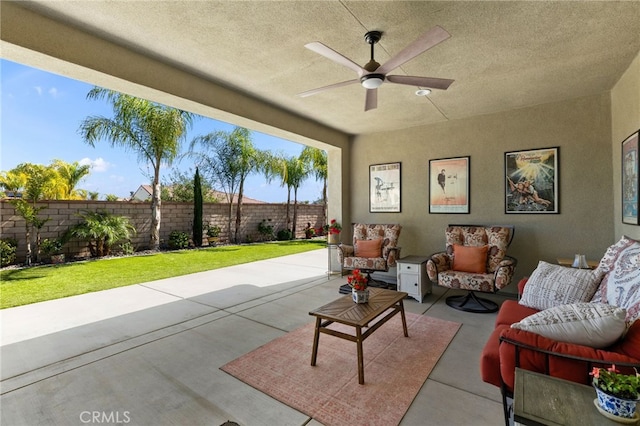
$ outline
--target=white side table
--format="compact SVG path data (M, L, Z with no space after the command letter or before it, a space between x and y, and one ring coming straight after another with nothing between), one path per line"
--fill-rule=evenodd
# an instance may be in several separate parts
M401 259L397 260L397 271L398 291L406 292L411 297L422 303L424 296L432 291L432 285L427 276L426 269L426 263L429 258L425 256L408 256Z

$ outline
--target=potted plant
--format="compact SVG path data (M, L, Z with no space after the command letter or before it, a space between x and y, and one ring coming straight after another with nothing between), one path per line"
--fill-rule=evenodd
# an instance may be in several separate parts
M326 226L326 230L328 234L328 243L331 244L337 244L339 241L339 235L342 229L341 225L335 220L337 219L331 219L330 224Z
M49 256L51 263L56 264L64 263L65 257L62 251L63 242L59 239L45 239L41 242L40 247L41 251L45 256Z
M210 224L208 224L206 228L207 237L209 244L209 245L214 246L219 240L219 234L221 230L219 226Z
M599 411L604 415L615 420L619 417L622 421L636 418L636 405L640 397L640 375L634 368L635 374L629 375L623 374L616 369L615 364L606 369L602 368L594 367L591 373L593 377L593 385L596 391L598 407Z
M367 303L369 296L369 291L367 287L367 277L363 275L359 269L354 269L349 277L348 275L347 281L349 285L352 289L352 298L355 303Z

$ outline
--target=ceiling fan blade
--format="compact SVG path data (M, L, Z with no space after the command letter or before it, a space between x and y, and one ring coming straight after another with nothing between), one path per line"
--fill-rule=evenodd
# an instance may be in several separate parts
M357 73L361 77L367 71L359 65L334 50L319 42L312 42L305 45L306 48L315 52L339 64L351 69Z
M445 90L456 80L438 78L424 77L409 76L395 75L389 75L391 76L386 76L386 80L392 83L407 85L411 85L420 87L424 87Z
M365 112L377 108L377 95L378 89L367 89L366 92L365 108Z
M328 90L356 83L359 83L359 79L355 79L351 80L345 81L314 89L300 93L296 96L305 97L313 95Z
M422 35L420 37L382 65L376 70L376 73L385 74L400 66L429 49L435 46L450 37L450 34L445 30L439 26L436 26L429 30Z

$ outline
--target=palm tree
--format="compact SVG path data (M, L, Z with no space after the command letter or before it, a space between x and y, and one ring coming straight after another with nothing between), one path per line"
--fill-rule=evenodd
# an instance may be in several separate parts
M287 230L291 222L290 215L291 194L292 188L294 195L293 222L291 229L293 238L296 234L297 212L297 191L301 184L309 175L311 171L309 162L301 155L297 157L287 157L281 154L278 154L270 157L263 162L262 170L269 183L275 176L281 178L281 186L287 186L287 201L286 212Z
M110 254L111 248L119 241L129 240L132 233L135 233L135 229L126 217L114 215L104 210L96 211L84 211L78 215L84 220L68 230L63 237L63 241L66 241L72 237L87 241L90 252L92 257L101 257Z
M153 171L152 188L153 186L150 248L156 251L159 247L160 239L161 208L160 169L163 164L170 166L179 155L181 142L186 136L186 132L193 122L193 114L177 109L153 103L149 101L95 86L87 95L87 99L105 99L112 104L114 118L95 116L88 117L81 123L79 131L87 143L92 146L101 139L105 139L113 146L117 146L137 153L140 161L148 162Z
M59 175L66 183L65 192L63 199L86 199L86 191L75 189L79 182L90 173L90 165L81 165L77 162L67 163L61 160L54 160L51 166L56 170Z
M308 146L303 149L301 156L302 158L311 165L311 173L315 176L316 180L320 180L323 182L322 197L324 218L323 219L323 223L327 223L326 219L327 215L327 190L328 168L328 157L326 151Z
M190 145L190 155L198 159L198 162L204 173L208 173L213 181L222 187L226 195L229 204L228 227L231 236L232 207L234 195L237 190L237 204L234 237L234 242L239 242L239 236L242 214L242 204L244 183L248 175L260 169L263 156L262 152L256 149L251 138L251 133L247 128L237 127L232 132L218 131L194 138ZM203 150L199 152L194 151L197 145Z

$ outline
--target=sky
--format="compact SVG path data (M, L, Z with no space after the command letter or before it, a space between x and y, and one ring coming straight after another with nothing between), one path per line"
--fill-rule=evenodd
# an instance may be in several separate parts
M127 197L142 184L149 184L151 179L146 163L139 163L136 154L110 145L107 141L98 141L93 148L84 141L78 132L81 121L90 116L113 117L112 110L106 100L87 100L86 95L94 86L89 84L5 60L0 60L1 109L0 122L0 171L7 171L24 162L48 165L56 158L69 163L91 164L91 172L76 188L99 193L102 201L106 194L114 194L122 198ZM287 191L276 179L269 185L262 175L250 175L245 182L244 196L267 202L287 202ZM304 145L252 131L252 139L256 148L296 157L303 149ZM188 133L184 149L194 137L220 130L232 131L233 125L204 117L198 116ZM298 201L315 201L321 198L322 183L311 176L298 190ZM185 171L195 168L193 162L186 159L161 170L161 183L167 180L173 167Z

